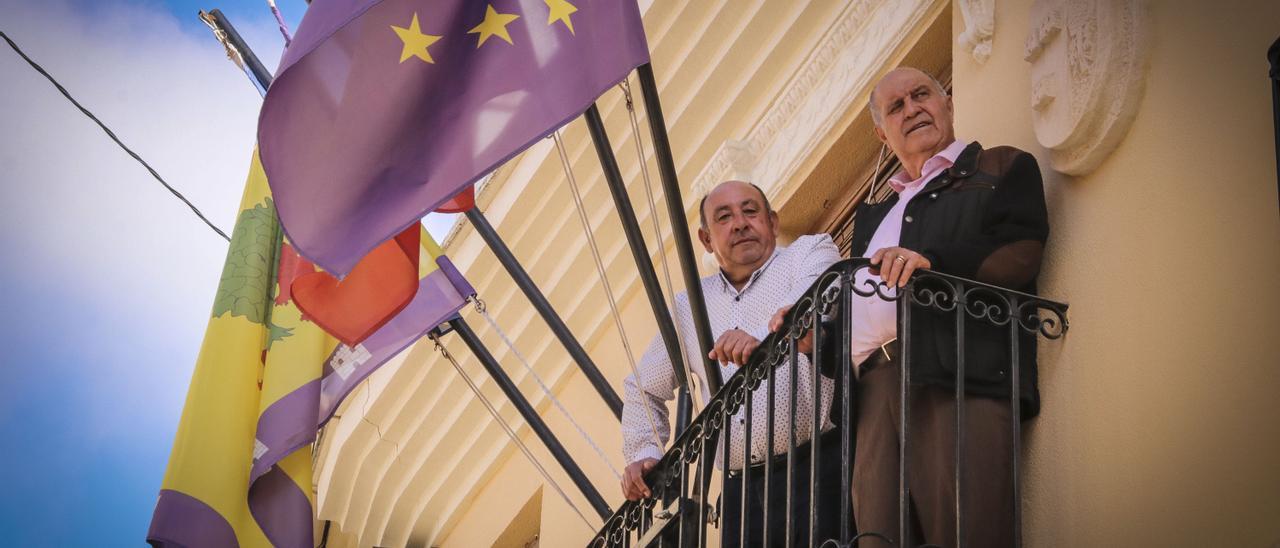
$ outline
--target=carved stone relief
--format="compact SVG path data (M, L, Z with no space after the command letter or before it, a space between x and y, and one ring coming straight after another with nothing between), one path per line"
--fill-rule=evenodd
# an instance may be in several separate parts
M965 28L955 40L963 51L972 55L976 62L984 64L990 56L994 31L994 24L995 0L957 0L960 9Z
M1024 59L1031 64L1031 101L1033 125L1038 142L1051 151L1051 164L1054 170L1071 175L1083 175L1095 170L1123 139L1136 115L1142 98L1149 58L1150 25L1144 0L1036 0L1031 9L1030 32L1025 46Z

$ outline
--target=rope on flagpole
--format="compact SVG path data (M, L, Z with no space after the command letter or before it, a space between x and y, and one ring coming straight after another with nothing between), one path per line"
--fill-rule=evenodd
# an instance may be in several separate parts
M44 77L68 100L85 115L99 126L107 135L113 141L129 155L137 161L166 189L185 204L202 221L226 241L230 242L230 237L223 231L211 222L196 206L181 193L164 180L142 157L128 147L95 115L82 105L51 75L44 68L29 57L25 53L6 33L0 30L0 37L23 59L35 70Z
M543 392L579 433L587 443L591 446L617 478L621 479L621 475L609 460L606 454L578 422L574 418L531 366L526 359L497 323L488 313L484 302L477 297L473 297L476 311L487 321L536 382Z
M603 290L607 297L611 313L620 337L628 364L639 390L643 391L644 382L635 361L634 354L624 327L608 277L590 223L582 198L559 131L552 134L578 212ZM642 405L651 430L653 442L659 449L663 447L652 411L648 405Z
M658 254L666 283L667 295L673 316L678 313L674 288L666 253L665 237L662 231L656 206L653 189L641 140L641 134L630 88L629 77L620 83L629 117L643 182L646 190L645 194L658 243ZM697 378L691 371L690 366L693 362L688 355L683 333L677 328L676 335L684 358L683 362L686 377L692 381ZM694 406L701 409L700 390L691 390L691 396L694 400ZM678 319L673 317L673 322L679 326Z
M564 501L582 520L585 525L594 533L597 529L560 486L538 460L534 456L527 446L501 416L495 407L483 393L443 344L435 332L428 335L435 344L435 347L455 369L459 375L488 411L494 420L504 431L544 479L559 495Z
M267 3L277 23L278 28L284 39L286 48L291 45L292 37L287 25L281 13L276 4L275 0L267 0Z

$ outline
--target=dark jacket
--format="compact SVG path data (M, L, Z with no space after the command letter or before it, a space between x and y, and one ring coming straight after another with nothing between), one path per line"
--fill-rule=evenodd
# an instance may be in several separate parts
M930 260L933 270L1028 293L1036 293L1035 282L1049 230L1041 174L1034 156L1015 148L1003 146L985 150L976 141L965 148L953 166L928 182L905 208L900 246L923 254ZM916 306L911 313L911 362L913 383L953 387L956 367L955 312L941 312ZM965 325L965 390L973 395L1009 398L1010 339L1008 326L998 327L970 317ZM1039 412L1035 336L1024 333L1019 338L1019 370L1023 419ZM855 211L852 256L864 256L873 233L898 199L897 193L879 204L861 203Z

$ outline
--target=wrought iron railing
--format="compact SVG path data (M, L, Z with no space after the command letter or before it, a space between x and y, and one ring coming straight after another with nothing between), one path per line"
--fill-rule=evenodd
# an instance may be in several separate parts
M744 367L734 374L674 442L645 479L653 494L651 498L623 503L588 546L713 546L728 513L736 511L743 546L752 517L746 512L746 495L738 508L728 508L713 499L715 478L723 494L731 462L721 436L740 409L752 409L753 398L768 397L766 436L773 441L775 428L786 428L791 442L785 456L785 472L771 472L776 465L747 466L736 472L745 488L753 474L764 474L764 489L786 489L785 505L773 508L765 502L761 517L764 539L771 539L769 512L785 512L785 521L772 527L786 527L786 546L925 546L909 536L908 466L899 465L899 531L856 531L850 494L855 427L855 392L851 359L851 296L857 295L897 302L900 342L899 383L911 378L912 316L928 313L934 321L946 313L954 316L956 334L954 390L956 397L955 501L962 501L965 433L963 416L966 398L965 329L1006 329L1009 353L1008 398L1010 409L1013 515L1009 517L1015 546L1021 543L1018 477L1021 412L1020 345L1035 344L1037 336L1058 340L1067 330L1066 305L1027 294L937 272L918 271L901 291L891 291L875 277L856 282L858 273L871 268L867 259L847 259L829 268L794 306L780 329L766 339ZM827 443L839 439L840 477L819 477L819 443L796 443L797 421L808 420L814 440L819 440L821 414L796 408L799 338L813 332L809 379L835 378L834 429L820 436ZM802 525L793 520L798 482L808 482L808 502L801 508L814 508L818 482L840 481L839 538L818 538L815 512L807 512L807 538L792 538ZM911 398L901 397L899 450L904 464L912 443L909 423ZM789 401L777 402L774 375L779 367L791 367ZM963 539L965 507L956 503L955 538ZM751 449L752 412L745 412L744 446ZM799 475L797 454L808 450L808 476ZM787 405L786 424L775 424L775 405ZM813 408L819 408L821 383L811 382ZM828 328L812 329L822 323Z

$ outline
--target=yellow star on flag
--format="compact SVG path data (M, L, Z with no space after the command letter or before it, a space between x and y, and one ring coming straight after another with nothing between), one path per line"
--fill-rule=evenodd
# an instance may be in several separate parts
M417 57L427 63L434 64L434 60L430 55L428 47L443 37L441 36L423 34L420 29L418 17L415 12L408 28L399 27L392 25L392 29L403 42L403 47L400 58L400 64L411 57Z
M559 21L565 25L571 33L576 35L570 15L579 10L574 5L565 0L544 0L544 2L550 10L547 22L551 26L554 22Z
M480 34L479 41L477 48L483 45L488 38L495 35L512 44L512 40L506 28L507 25L519 18L519 16L514 14L505 14L497 12L490 3L487 7L485 18L482 23L469 31L468 34Z

